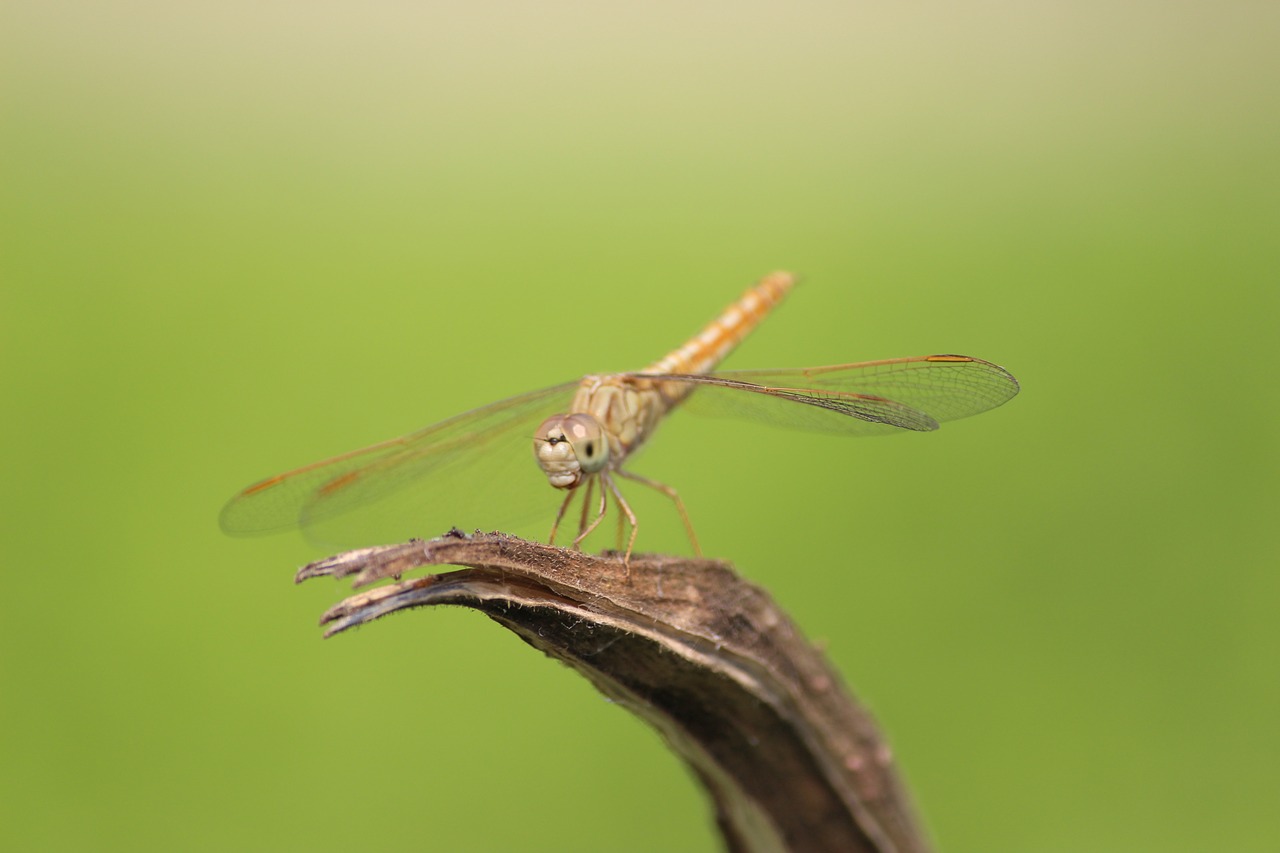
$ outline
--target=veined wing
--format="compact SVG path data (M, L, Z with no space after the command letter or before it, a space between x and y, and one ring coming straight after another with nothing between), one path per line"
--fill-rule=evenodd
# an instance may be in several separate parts
M438 534L452 525L492 526L514 520L540 506L554 506L558 498L537 469L531 450L533 435L541 419L565 407L578 383L571 382L511 398L458 415L414 433L299 468L247 487L225 505L219 521L229 535L255 535L302 526L312 540L329 545L354 545Z
M901 430L926 431L936 429L941 422L959 419L998 407L1019 392L1017 380L1000 366L978 359L954 354L918 357L810 368L751 371L726 371L705 375L642 375L643 378L694 385L697 391L688 397L688 409L706 414L739 416L788 427L849 435L889 434Z

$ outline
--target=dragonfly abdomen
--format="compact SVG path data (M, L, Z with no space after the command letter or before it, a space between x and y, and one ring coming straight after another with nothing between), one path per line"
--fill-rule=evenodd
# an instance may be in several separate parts
M749 289L719 316L683 345L641 371L646 374L696 374L709 372L731 352L779 303L796 282L795 276L785 272L775 272L765 277ZM689 391L686 385L679 397Z

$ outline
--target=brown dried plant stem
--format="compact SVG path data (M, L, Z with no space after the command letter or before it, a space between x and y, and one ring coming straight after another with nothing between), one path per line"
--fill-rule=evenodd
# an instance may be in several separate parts
M468 536L455 531L439 539L355 550L303 567L296 578L353 576L357 587L388 579L394 582L352 595L322 616L329 636L402 609L439 604L463 605L479 610L536 648L576 669L604 693L654 726L694 772L710 796L727 849L734 851L920 851L927 849L886 744L869 714L848 693L835 670L762 590L738 577L729 565L711 560L642 555L631 557L629 575L617 555L594 556L495 534ZM413 568L448 564L465 567L437 575L400 579Z

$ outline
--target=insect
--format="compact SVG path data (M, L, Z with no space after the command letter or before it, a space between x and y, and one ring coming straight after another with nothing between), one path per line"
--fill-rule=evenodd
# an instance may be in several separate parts
M701 551L683 502L673 487L639 476L624 467L668 413L681 404L713 413L736 415L802 429L857 436L937 429L940 422L966 417L1000 406L1019 392L1016 379L996 364L961 355L938 355L800 369L710 372L784 297L796 282L793 275L778 271L761 279L691 340L639 372L599 374L492 403L408 435L293 470L251 485L232 498L220 514L223 530L236 535L264 533L300 526L325 543L368 544L372 529L386 530L388 538L407 539L437 512L442 523L455 513L481 521L488 507L505 516L531 500L530 471L514 469L517 460L527 467L530 441L534 459L553 488L563 492L550 534L552 544L576 496L582 498L572 545L576 548L603 522L611 500L618 510L618 546L621 551L625 523L630 529L622 559L628 562L641 525L618 484L625 479L656 489L673 502L696 553Z

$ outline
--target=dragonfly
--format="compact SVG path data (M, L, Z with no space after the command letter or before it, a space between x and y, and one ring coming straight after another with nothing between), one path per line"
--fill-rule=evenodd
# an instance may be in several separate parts
M783 299L797 282L793 274L778 271L765 276L686 343L638 372L597 374L495 402L406 435L276 475L246 487L228 502L221 513L221 527L231 535L254 535L301 527L314 542L366 546L372 533L405 540L429 520L505 518L551 510L560 492L549 539L553 545L575 498L582 497L571 547L578 548L600 526L612 503L616 508L618 549L627 567L641 524L619 485L624 479L656 490L672 501L696 554L702 553L684 503L675 488L632 472L625 464L652 436L660 422L677 407L745 418L790 428L852 436L933 431L943 422L967 417L1001 406L1019 392L1018 381L1001 366L970 356L945 354L796 369L712 371ZM530 490L529 450L551 488Z

